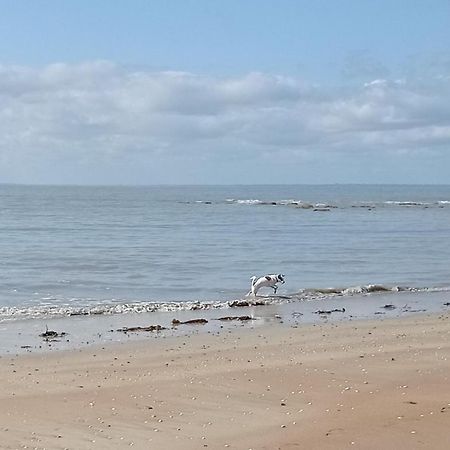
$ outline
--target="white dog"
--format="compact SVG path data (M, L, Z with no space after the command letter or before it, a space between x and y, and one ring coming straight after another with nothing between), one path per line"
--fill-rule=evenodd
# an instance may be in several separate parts
M285 284L284 274L270 274L260 277L252 276L251 279L252 283L251 284L251 291L246 295L251 295L256 296L256 295L260 288L265 287L270 287L274 290L274 294L276 293L278 288L277 283Z

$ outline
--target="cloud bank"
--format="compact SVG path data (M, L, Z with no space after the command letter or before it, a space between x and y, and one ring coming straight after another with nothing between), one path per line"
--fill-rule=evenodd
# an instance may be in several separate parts
M191 169L193 178L203 168L210 173L212 168L233 163L250 167L255 160L291 165L314 160L324 162L344 158L379 158L403 155L410 158L421 154L442 156L450 153L450 74L440 74L427 79L376 79L368 82L338 87L322 87L291 77L259 73L251 73L234 77L212 77L180 72L156 72L126 68L109 62L97 61L74 65L60 63L38 68L18 66L0 66L0 175L4 181L30 182L61 181L67 176L70 182L93 181L97 172L100 181L113 182L121 167L135 167L142 178L145 171L158 173L157 182L177 182L169 173L172 168L179 177L183 168ZM118 179L119 182L133 182L132 176ZM60 178L49 175L56 170L62 174ZM92 172L92 177L81 174L83 170Z

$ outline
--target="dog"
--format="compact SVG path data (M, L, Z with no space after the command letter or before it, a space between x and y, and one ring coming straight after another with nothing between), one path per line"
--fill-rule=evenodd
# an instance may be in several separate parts
M285 284L284 274L269 274L258 278L258 277L254 276L251 277L251 291L246 295L251 295L256 296L257 292L263 287L270 287L274 290L274 294L276 294L278 288L277 283Z

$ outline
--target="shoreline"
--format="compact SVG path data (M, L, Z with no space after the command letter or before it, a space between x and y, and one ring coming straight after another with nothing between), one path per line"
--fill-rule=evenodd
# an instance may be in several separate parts
M2 403L0 437L4 449L30 448L73 449L110 448L155 448L196 449L200 448L273 449L311 448L324 449L347 448L379 449L420 448L447 449L450 444L448 425L450 410L450 311L437 313L417 314L381 319L325 320L297 325L278 320L255 326L230 326L207 332L162 337L155 346L155 340L141 339L62 351L2 356L0 396Z
M134 342L151 339L157 341L167 337L214 333L223 330L232 330L236 328L259 328L263 326L280 323L286 326L299 326L329 322L340 322L405 317L422 313L442 313L450 310L450 291L413 291L360 293L348 296L339 295L306 301L290 301L263 305L183 310L99 315L95 314L85 315L22 319L0 322L0 355L19 354L34 352L50 352L62 350L78 349L94 345L104 345L121 342ZM46 340L40 336L46 329L65 334ZM183 322L199 319L204 323L175 326L171 321L176 320ZM121 330L140 327L145 329L127 332ZM147 326L154 331L144 331ZM219 320L233 318L237 320ZM249 320L238 320L243 317Z

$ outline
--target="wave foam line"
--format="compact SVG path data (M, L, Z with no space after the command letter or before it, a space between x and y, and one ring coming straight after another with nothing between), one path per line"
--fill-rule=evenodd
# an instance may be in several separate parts
M327 202L309 202L301 200L293 200L295 199L283 200L239 199L228 198L222 201L201 200L182 202L188 204L192 203L209 205L214 204L220 204L251 206L286 206L303 209L333 209L338 208L342 209L351 208L365 208L369 209L378 208L393 208L397 207L404 208L443 208L450 207L450 200L428 201L399 201L395 200L381 201L370 201L358 202L347 204L334 204Z
M178 302L174 301L160 302L141 302L105 303L88 306L48 305L50 304L25 307L0 307L0 322L22 319L27 319L53 317L104 315L135 313L164 312L171 312L187 310L204 310L251 306L280 304L298 301L308 301L321 300L329 298L382 293L392 293L405 291L412 292L441 292L450 291L450 287L416 287L386 286L378 284L365 285L340 288L312 288L304 289L292 294L280 296L267 296L247 297L224 301L196 301Z

